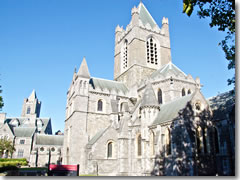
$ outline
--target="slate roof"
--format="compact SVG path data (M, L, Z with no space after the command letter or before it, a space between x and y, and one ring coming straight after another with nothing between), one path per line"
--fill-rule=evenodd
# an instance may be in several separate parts
M141 107L146 106L150 106L154 105L155 106L159 106L158 102L155 95L154 91L151 84L149 83L148 83L145 90L142 100Z
M160 112L159 112L157 117L153 123L152 124L152 125L156 125L170 121L178 117L179 115L178 113L183 109L184 109L189 101L191 101L192 97L193 97L194 93L193 94L185 96L170 102L165 104L162 104L160 107Z
M96 133L96 135L88 142L87 147L91 147L103 134L108 130L106 129L109 129L110 126L107 127L107 128L103 129Z
M89 83L91 84L94 89L97 87L98 87L103 90L106 89L110 90L108 91L115 90L117 92L122 91L125 95L128 91L128 90L124 83L115 81L102 79L98 78L91 78Z
M29 137L32 136L28 134L29 133L33 131L34 128L34 132L37 127L37 125L33 124L27 124L29 123L25 124L24 122L29 121L29 118L25 117L9 117L11 118L7 118L4 123L7 123L13 132L13 133L16 136L23 137L25 136L20 135L24 133L22 132L21 131L25 130L26 132L28 135L25 137ZM43 125L40 132L43 133L44 133L50 120L50 118L36 118L36 121L41 120L43 123ZM11 120L12 121L14 120L18 120L19 124L19 126L15 127L15 126L11 124ZM17 135L15 134L15 130L13 130L17 128L20 128L16 130L18 131L16 131Z
M218 120L226 118L226 115L230 113L233 109L235 104L235 95L231 92L233 91L229 91L229 92L222 93L216 96L212 97L207 100L213 112L213 118L214 120Z
M157 24L154 19L153 19L151 15L142 2L140 2L139 7L138 6L140 20L141 20L144 26L145 26L148 22L153 29L156 25L157 27Z
M161 75L166 76L167 76L167 74L171 72L172 73L176 76L183 75L181 76L187 77L187 75L175 65L171 62L169 62L169 63L165 65L153 73L152 72L151 78L154 78L161 74Z
M35 132L36 128L34 127L14 127L13 130L15 136L18 137L32 137Z
M41 134L37 134L36 137L36 145L46 145L61 146L63 145L64 136L62 135L51 135Z

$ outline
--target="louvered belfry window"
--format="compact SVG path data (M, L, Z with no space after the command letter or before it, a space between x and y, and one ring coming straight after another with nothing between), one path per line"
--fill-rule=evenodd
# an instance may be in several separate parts
M157 44L153 37L150 37L147 41L147 63L149 63L157 65L158 63L158 59L157 48Z
M125 40L123 48L123 69L126 69L128 66L128 42L129 41Z

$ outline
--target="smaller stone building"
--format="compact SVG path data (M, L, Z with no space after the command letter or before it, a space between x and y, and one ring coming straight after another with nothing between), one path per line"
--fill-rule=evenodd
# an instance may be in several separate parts
M35 90L34 89L30 96L24 100L21 117L7 117L5 113L0 113L0 138L4 138L12 141L14 146L16 150L12 155L12 157L8 157L6 153L2 155L5 158L25 158L29 161L29 165L34 167L37 166L45 166L49 163L53 163L55 164L60 163L61 158L60 157L63 144L63 135L52 135L52 131L51 118L44 118L40 117L41 102L37 98Z
M33 149L31 152L31 158L30 162L31 162L30 166L35 167L41 167L46 166L49 164L47 163L56 164L61 164L62 158L61 160L61 155L63 143L63 140L64 136L62 135L52 135L40 134L36 134L34 141L35 142L33 145Z

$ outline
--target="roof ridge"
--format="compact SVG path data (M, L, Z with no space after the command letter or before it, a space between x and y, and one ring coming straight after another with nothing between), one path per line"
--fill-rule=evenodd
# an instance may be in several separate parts
M105 80L106 81L114 82L122 84L126 85L122 82L120 82L118 81L105 79L96 77L90 77L93 79Z
M187 76L182 70L175 65L176 64L170 63L181 72L186 76Z

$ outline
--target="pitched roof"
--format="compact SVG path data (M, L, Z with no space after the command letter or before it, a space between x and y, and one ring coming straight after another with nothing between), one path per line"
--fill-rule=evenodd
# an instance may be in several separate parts
M84 57L79 69L78 73L77 74L78 76L86 78L90 78L90 75L87 64L85 57Z
M5 124L6 122L10 127L15 126L12 123L13 120L17 120L19 122L19 126L16 127L20 128L36 128L40 125L37 123L35 124L27 123L24 122L30 122L30 119L26 117L10 117L5 120ZM43 122L43 126L41 126L41 133L44 133L46 129L48 124L49 124L51 119L49 118L35 118L36 122L40 120L41 121Z
M36 128L34 127L15 127L13 128L14 134L16 137L32 137L35 132Z
M37 134L36 137L36 145L47 145L62 146L63 144L64 136L62 135L51 135L41 134Z
M163 103L160 107L160 112L159 112L157 117L154 121L152 125L155 125L160 124L165 122L170 121L178 117L179 116L179 112L186 107L187 103L191 100L194 94L191 94L177 99L168 103L164 104Z
M128 90L124 83L115 81L102 79L98 78L91 78L89 83L91 84L94 89L97 87L103 90L106 89L110 90L108 91L115 90L117 92L122 91L124 94L128 92Z
M87 147L89 147L93 145L107 130L110 126L108 126L108 127L97 132L93 138L88 142Z
M29 101L33 101L37 98L35 90L33 90L31 94L28 98Z
M158 25L156 23L155 21L151 15L142 2L141 1L138 7L140 20L141 20L144 26L148 23L149 23L152 28L153 28Z
M158 102L155 95L154 91L151 84L149 83L148 83L145 90L142 100L141 107L146 106L152 105L159 106Z
M163 66L159 69L153 73L152 72L151 78L154 78L161 74L162 75L167 76L168 73L172 73L176 76L183 75L181 76L187 77L187 75L175 65L171 62L169 62L169 63Z

